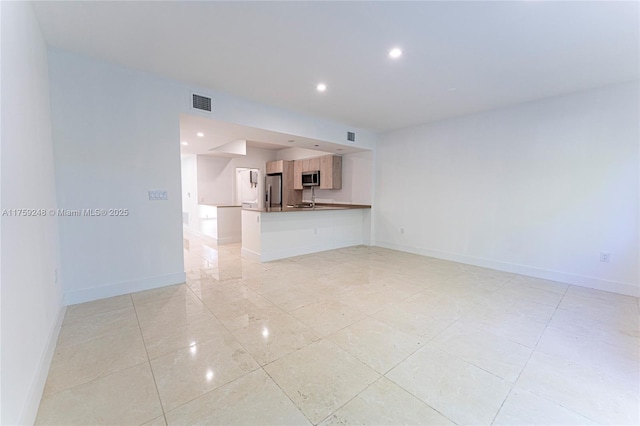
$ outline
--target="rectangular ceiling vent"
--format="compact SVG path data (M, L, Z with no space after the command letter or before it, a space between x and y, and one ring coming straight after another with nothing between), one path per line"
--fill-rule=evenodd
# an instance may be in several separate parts
M196 94L192 94L192 108L206 111L211 112L211 98L210 98Z
M355 132L347 132L347 139L348 141L355 142Z

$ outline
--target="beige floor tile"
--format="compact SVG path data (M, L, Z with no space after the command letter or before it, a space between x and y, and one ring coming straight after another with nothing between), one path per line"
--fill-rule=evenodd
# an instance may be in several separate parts
M610 378L622 381L627 381L631 384L640 388L640 364L639 339L634 346L624 347L611 345L607 343L575 335L552 327L548 327L535 350L563 358L572 363L582 365Z
M151 365L165 412L173 409L209 391L238 378L247 373L258 368L258 365L230 333L226 332L211 340L206 341L151 360Z
M336 301L329 301L310 304L290 312L290 314L317 332L321 337L333 333L346 327L363 318L364 314Z
M639 400L637 383L633 385L611 378L592 368L571 362L563 358L541 352L535 351L517 382L518 386L567 408L595 422L605 424L638 424L640 420L638 405Z
M440 333L453 323L454 319L444 319L436 318L426 313L424 309L406 301L397 304L393 304L371 316L396 329L405 333L422 337L427 341Z
M451 297L445 294L440 294L431 290L426 290L405 300L411 306L407 308L411 311L416 311L430 316L439 320L457 320L465 314L469 312L477 306L476 299L471 297L471 299Z
M377 373L366 366L333 343L324 339L292 353L264 367L266 371L300 409L312 423L317 424L380 377Z
M538 425L542 426L555 425L573 425L577 426L586 425L595 425L597 424L584 417L555 403L540 397L516 386L511 392L497 416L493 424L506 426L525 425Z
M185 348L203 343L217 338L228 333L225 327L216 318L210 318L202 320L191 322L166 328L164 333L155 335L153 338L145 338L145 343L150 360L151 359Z
M164 416L160 416L150 421L145 423L142 425L140 426L167 426L166 420Z
M207 305L217 318L230 330L234 330L246 327L253 323L263 321L268 321L273 317L285 314L285 311L261 296L256 295L251 297L226 304L216 304L214 305L207 303Z
M385 375L390 379L453 421L458 424L490 424L510 390L511 384L485 371L434 347L427 345Z
M247 350L251 355L260 365L264 365L305 346L320 338L318 334L308 327L287 313L251 322L248 326L233 330L231 332Z
M567 290L562 302L563 308L570 309L573 307L579 309L586 304L594 304L601 307L605 306L617 308L622 307L627 307L638 312L638 298L630 296L603 291L579 286L571 285Z
M424 345L425 339L399 331L374 318L366 318L328 337L333 342L352 355L382 375Z
M75 345L113 333L118 333L123 330L134 329L138 329L138 322L134 308L131 306L126 308L99 313L62 325L60 333L58 337L57 347L61 347Z
M223 305L248 298L258 296L257 293L246 286L239 280L234 279L234 280L220 282L219 285L208 288L202 290L198 296L203 302L213 306L218 305Z
M221 281L208 277L206 278L197 279L191 280L187 280L186 284L196 296L201 297L203 291L210 290L222 285L228 284L228 281Z
M366 284L366 285L353 288L340 294L338 301L356 310L368 315L373 315L389 307L390 303L397 302L401 302L398 299L390 300L388 291L383 291L379 284Z
M321 423L326 426L349 425L455 425L450 420L426 404L384 377L381 378Z
M42 399L35 425L139 425L158 417L163 414L149 364L144 363L59 393L54 394Z
M53 357L43 395L48 395L71 388L76 386L147 361L147 355L140 331L136 328L127 328L118 333L113 333L72 346L58 346Z
M297 284L290 286L283 284L280 288L262 293L264 297L287 312L289 312L307 305L323 301L329 299L325 296L307 288L302 288Z
M501 315L506 314L526 320L538 322L546 324L550 321L556 310L556 306L553 306L532 301L525 298L518 299L503 297L493 294L491 297L487 298L474 307L474 311L478 312L485 311L490 315Z
M552 306L557 306L560 302L569 285L565 284L528 277L518 275L510 281L503 287L499 290L495 292L496 297L519 300L524 299Z
M263 370L259 369L187 403L171 411L166 414L168 425L207 424L230 425L310 425L308 421L283 392Z
M515 275L511 281L507 284L521 286L538 289L559 294L565 294L569 286L569 285L564 283L533 277L521 275Z
M608 298L601 295L593 295L589 293L584 294L580 292L577 297L574 291L572 296L566 296L560 304L558 308L588 317L591 321L598 322L607 326L612 326L620 328L628 327L631 324L638 325L640 316L637 305L629 303L617 303L613 300L620 300L610 296Z
M517 343L533 348L537 343L546 328L546 324L523 316L502 311L491 310L487 310L482 307L477 307L462 317L458 322L487 331L498 336L505 337Z
M638 343L640 338L640 321L602 321L592 316L590 311L568 310L558 308L555 312L549 323L549 327L560 329L575 336L580 336L633 350L638 347Z
M324 420L328 424L399 424L490 423L515 379L516 383L495 420L495 424L587 424L591 421L606 424L638 424L640 306L635 298L371 246L352 247L264 263L241 258L241 244L217 245L211 239L188 235L184 240L187 283L68 307L41 406L39 423L165 425L158 392L145 356L147 352L163 381L157 383L172 410L167 415L170 424L307 424ZM274 375L272 380L259 365Z
M67 307L65 312L64 323L68 324L74 321L93 315L110 311L127 308L132 306L132 302L131 295L127 294L119 296L73 305Z
M431 344L480 368L511 382L515 381L524 367L532 352L532 348L516 343L506 338L487 332L464 323L456 323L432 340Z
M185 293L190 291L186 284L177 284L149 290L133 293L131 295L134 304L138 305L154 301L176 297L184 297Z
M179 329L186 324L199 322L208 319L214 318L212 313L208 309L191 291L181 296L158 300L136 306L136 312L145 339L153 339Z

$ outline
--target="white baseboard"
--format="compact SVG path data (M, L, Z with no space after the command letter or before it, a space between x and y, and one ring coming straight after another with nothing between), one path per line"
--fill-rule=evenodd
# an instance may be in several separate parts
M247 249L243 247L242 249L241 247L241 255L242 257L250 260L261 261L261 258L260 253Z
M509 263L471 256L443 252L429 249L400 245L393 243L382 241L375 241L373 245L386 248L467 264L549 280L615 293L637 297L640 297L640 285L629 283L617 282L591 277L572 274L523 265Z
M220 245L238 243L242 242L241 241L241 236L231 236L233 237L228 237L215 239L217 244Z
M146 290L182 283L186 282L186 272L155 276L136 280L105 285L98 287L88 288L66 293L64 297L64 301L66 305L71 305L100 299Z
M221 245L237 243L241 243L241 235L236 235L228 237L218 238L213 237L196 230L194 230L186 226L183 226L183 231L188 234L198 237L217 245Z
M62 323L66 312L66 306L61 306L56 319L50 332L48 340L39 361L36 373L28 391L27 400L20 417L20 424L31 425L35 422L40 403L55 350Z

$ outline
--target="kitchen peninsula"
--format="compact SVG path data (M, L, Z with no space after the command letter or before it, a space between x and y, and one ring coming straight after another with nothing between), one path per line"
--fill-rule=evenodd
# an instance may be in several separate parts
M242 256L258 260L263 262L339 248L367 244L370 240L370 205L330 204L319 203L313 208L305 208L285 207L267 210L246 208L242 210Z

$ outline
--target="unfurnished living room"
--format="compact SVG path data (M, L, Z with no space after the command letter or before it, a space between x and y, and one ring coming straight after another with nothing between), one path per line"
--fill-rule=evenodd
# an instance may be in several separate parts
M640 425L640 2L627 1L1 1L0 6L1 225L0 230L0 424L9 425Z

